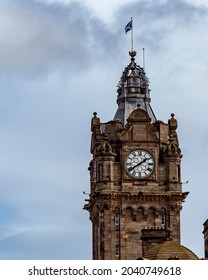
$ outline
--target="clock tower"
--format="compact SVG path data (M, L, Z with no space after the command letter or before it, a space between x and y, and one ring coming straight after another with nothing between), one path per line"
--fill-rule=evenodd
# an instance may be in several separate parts
M93 259L101 260L142 259L153 246L170 241L180 245L180 212L184 201L188 193L182 193L181 172L181 161L182 157L177 135L177 121L173 113L167 123L157 120L150 104L150 96L149 81L143 68L135 62L136 51L130 51L130 64L124 70L118 85L117 96L118 108L113 120L102 123L95 112L91 122L91 130L92 134L91 147L92 159L89 166L90 176L90 198L84 208L89 211L92 224L93 244Z

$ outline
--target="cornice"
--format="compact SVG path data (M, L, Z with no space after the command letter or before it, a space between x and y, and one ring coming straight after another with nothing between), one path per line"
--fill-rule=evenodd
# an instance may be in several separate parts
M91 195L89 203L85 205L84 210L88 210L93 207L93 206L96 202L111 201L130 201L135 202L139 201L148 202L157 202L161 201L178 202L184 202L184 201L188 194L188 192L180 193L182 192L176 193L178 192L170 193L172 192L156 194L158 193L153 194L140 192L136 194L134 194L126 192L95 192Z

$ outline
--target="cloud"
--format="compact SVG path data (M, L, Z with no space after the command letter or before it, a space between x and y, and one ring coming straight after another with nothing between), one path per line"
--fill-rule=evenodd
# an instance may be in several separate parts
M18 1L9 0L2 3L0 10L2 16L0 20L1 31L0 36L1 43L0 58L1 59L0 72L1 77L8 75L32 77L50 73L59 71L71 73L78 70L85 69L94 64L106 45L107 44L112 44L113 36L106 26L97 18L93 17L87 7L78 2L72 2L67 5L56 3L48 4L43 2L29 1L22 0Z

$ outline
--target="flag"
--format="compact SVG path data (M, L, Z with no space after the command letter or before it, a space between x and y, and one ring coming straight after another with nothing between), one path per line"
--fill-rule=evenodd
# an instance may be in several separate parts
M125 31L126 33L131 30L132 30L132 18L131 20L125 27Z

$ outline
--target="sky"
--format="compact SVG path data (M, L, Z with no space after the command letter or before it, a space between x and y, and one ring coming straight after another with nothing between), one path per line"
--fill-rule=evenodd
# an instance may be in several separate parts
M203 224L208 217L208 195L207 172L208 142L208 114L207 110L208 98L208 38L207 34L208 18L208 4L206 0L113 0L100 1L92 0L79 1L55 0L0 0L0 184L0 259L92 259L91 226L88 212L82 209L87 197L82 191L89 192L89 179L88 166L91 159L90 148L90 123L94 110L104 123L113 118L117 108L116 101L116 87L124 68L129 64L130 34L125 34L124 28L132 16L134 20L134 38L137 64L142 65L142 49L145 48L145 69L150 82L152 106L158 120L168 121L171 113L175 113L178 123L178 135L183 156L182 161L182 181L189 184L183 184L183 192L190 191L181 213L181 243L193 251L200 257L204 257Z

